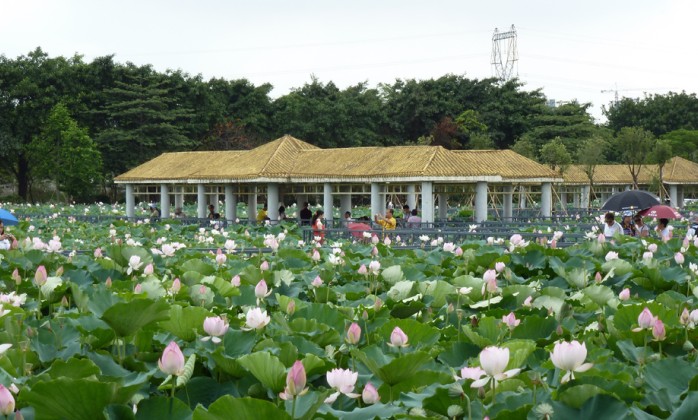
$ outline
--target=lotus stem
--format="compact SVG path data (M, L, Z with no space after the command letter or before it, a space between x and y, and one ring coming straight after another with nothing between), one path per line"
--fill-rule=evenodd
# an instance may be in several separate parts
M292 410L291 415L292 419L295 419L295 412L296 406L297 396L294 395L292 405Z

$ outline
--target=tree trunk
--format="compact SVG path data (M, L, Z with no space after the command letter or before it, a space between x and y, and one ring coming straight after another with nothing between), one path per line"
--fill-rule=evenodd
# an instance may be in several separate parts
M23 153L18 156L18 169L16 175L18 186L18 194L22 199L26 201L28 197L29 175L29 163Z

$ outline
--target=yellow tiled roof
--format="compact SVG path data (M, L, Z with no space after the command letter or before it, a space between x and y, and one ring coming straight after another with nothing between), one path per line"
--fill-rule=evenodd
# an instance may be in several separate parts
M666 163L663 169L663 181L666 183L681 183L698 184L698 164L680 157L674 157ZM594 172L594 184L621 185L633 183L629 167L624 164L606 164L596 166ZM582 165L571 165L563 174L565 183L580 184L588 184L588 178L585 173ZM658 176L658 165L651 164L642 166L638 175L638 184L650 184L655 177Z
M558 175L547 167L509 150L450 151L438 146L365 147L334 149L321 149L287 135L281 138L249 151L226 151L166 153L117 177L116 182L153 182L171 180L229 180L276 179L283 178L291 180L334 178L343 179L394 178L408 177L429 179L478 178L492 178L496 180L517 179L561 179Z

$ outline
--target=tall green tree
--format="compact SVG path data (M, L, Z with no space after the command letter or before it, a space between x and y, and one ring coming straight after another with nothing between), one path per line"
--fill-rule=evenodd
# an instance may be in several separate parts
M667 141L670 146L671 146L672 152L675 156L680 156L698 163L698 130L691 130L679 129L667 133L661 136L661 139Z
M556 138L542 146L540 152L540 156L541 162L547 164L552 169L562 174L572 161L571 156L561 139L557 136Z
M633 182L633 188L638 189L638 175L643 165L647 164L655 143L655 136L650 132L638 127L623 127L615 138L615 147L618 152L622 163L626 165L631 175Z
M43 127L42 133L31 143L28 154L33 164L33 173L39 179L47 179L55 182L61 192L67 194L70 199L85 202L91 201L94 197L100 182L102 165L101 156L95 144L89 136L84 128L80 128L74 119L72 119L67 108L64 104L58 103L51 111Z
M639 127L651 132L656 136L661 136L672 131L681 129L698 130L698 96L694 93L689 94L683 91L679 93L671 92L664 94L647 95L642 98L624 98L609 107L604 109L604 113L608 120L608 125L614 132L618 132L624 127Z
M590 203L595 196L594 183L595 172L598 165L606 163L606 154L610 146L608 140L601 136L594 136L582 142L576 152L576 162L581 165L583 171L587 177L590 185L588 202Z
M590 103L580 104L576 102L571 102L555 107L543 106L543 112L532 118L531 123L531 129L526 132L525 136L534 144L537 149L541 148L546 144L557 138L562 142L570 153L574 154L581 143L596 134L598 129L594 123L593 118L588 111L591 105Z
M672 148L670 142L666 140L659 140L655 142L654 147L650 155L650 162L656 164L658 167L659 195L662 202L664 201L664 197L667 196L663 181L663 168L673 156Z

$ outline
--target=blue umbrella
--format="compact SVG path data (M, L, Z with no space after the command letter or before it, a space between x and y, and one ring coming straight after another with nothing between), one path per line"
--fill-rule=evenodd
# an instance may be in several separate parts
M8 211L4 209L0 209L0 219L3 223L4 224L9 226L16 225L18 224L18 220L13 214Z

